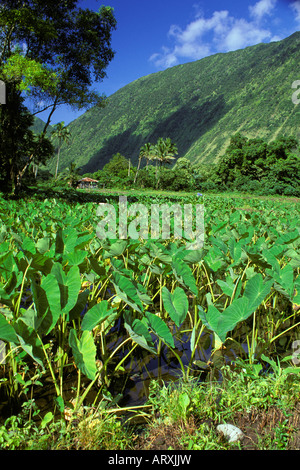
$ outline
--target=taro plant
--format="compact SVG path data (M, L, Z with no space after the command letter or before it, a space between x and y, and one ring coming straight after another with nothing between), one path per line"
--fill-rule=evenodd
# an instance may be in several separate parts
M11 394L18 395L29 379L36 388L46 375L51 377L60 409L64 407L64 380L69 373L77 377L75 409L79 409L92 387L97 388L97 398L109 388L114 375L125 373L127 364L141 348L152 356L162 356L166 350L177 359L182 374L186 377L191 373L194 361L199 359L207 337L212 336L214 351L223 351L223 344L230 341L241 353L243 344L247 344L247 353L252 364L265 348L272 347L275 354L280 341L297 333L297 309L299 305L300 232L297 223L298 207L284 211L281 206L251 199L251 210L237 210L238 204L243 208L244 201L240 199L206 198L205 241L202 250L188 250L184 240L98 240L96 234L97 219L95 204L69 204L56 200L29 202L0 200L2 211L0 231L0 340L5 341L7 346L6 368L4 374ZM185 336L190 348L188 359L185 363L176 344ZM152 201L142 196L140 200L148 204Z

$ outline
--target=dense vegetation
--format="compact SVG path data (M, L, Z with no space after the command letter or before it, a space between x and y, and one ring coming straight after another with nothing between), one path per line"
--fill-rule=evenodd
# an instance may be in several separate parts
M178 191L220 192L229 191L252 192L262 195L279 194L300 197L300 162L298 142L293 138L280 137L269 143L262 139L249 139L239 134L232 136L229 145L219 163L214 165L202 164L192 164L186 157L179 158L171 169L165 166L173 160L162 157L156 146L144 145L140 151L138 167L131 167L128 159L118 153L100 170L85 175L93 178L99 181L99 187L127 189L132 188L145 188ZM146 160L146 165L140 171L139 167L141 160ZM169 154L169 158L174 159L173 155Z
M62 148L60 170L69 166L72 161L83 168L83 172L93 172L104 167L115 153L119 152L137 166L140 148L147 142L155 144L160 137L169 137L177 144L179 157L185 157L194 163L214 163L223 155L232 135L238 131L250 138L263 138L267 143L281 135L299 137L299 107L292 102L292 83L299 78L298 73L300 32L286 39L268 44L262 44L233 52L211 56L194 62L174 67L139 79L127 85L108 98L107 106L103 109L91 109L68 126L72 134L72 145ZM53 174L56 162L54 157L50 167Z
M239 198L205 197L205 239L203 249L188 251L185 239L153 240L101 240L95 235L99 220L94 203L68 203L58 199L1 200L0 309L0 338L5 344L5 365L1 367L0 392L8 413L25 400L33 414L39 395L48 387L48 410L43 426L52 421L55 413L69 419L81 413L83 404L96 405L105 410L116 407L125 390L129 373L138 372L138 376L147 371L152 361L165 361L178 371L185 380L202 370L212 379L228 360L234 364L237 354L255 376L271 362L275 368L277 359L285 359L289 365L285 372L291 379L299 370L292 361L293 341L298 340L299 312L299 206L289 201L263 201L256 199L244 200ZM150 204L171 201L168 196L152 198L137 195L133 198L150 209ZM195 195L181 197L173 195L173 202L195 204L204 201ZM118 215L117 197L100 196L115 206ZM68 384L71 379L76 385L69 389Z
M53 153L53 147L47 136L47 132L53 113L62 103L76 109L87 109L92 106L102 107L104 98L90 88L93 83L102 80L105 75L105 70L114 55L110 45L112 31L117 24L111 8L102 6L98 12L80 8L77 0L53 1L45 2L38 0L5 0L1 2L0 17L0 80L5 83L6 95L6 103L0 106L0 183L3 190L16 192L21 188L23 178L31 166L45 163ZM40 133L35 134L33 115L46 110L50 113Z
M92 91L91 84L105 77L105 68L114 55L109 41L116 22L111 7L101 7L98 13L76 7L78 1L4 0L0 9L0 80L5 81L7 104L0 107L0 340L0 449L60 448L133 449L155 448L158 429L170 438L165 448L204 449L232 448L216 432L216 425L231 418L241 422L239 413L277 424L269 437L262 436L255 448L296 448L300 378L299 355L300 264L299 191L300 172L296 104L287 99L299 51L299 32L283 41L208 58L140 79L116 93L103 111L103 97ZM70 126L50 124L52 114L62 102L78 109L93 108ZM38 111L42 102L50 114L45 124L28 111L27 98ZM95 190L76 189L83 174L99 181ZM131 424L136 416L152 426L141 435L135 435ZM268 195L262 198L228 194L238 192ZM134 387L140 387L140 395L127 405ZM119 200L127 193L126 206ZM152 223L152 212L160 216ZM288 199L271 195L293 196Z

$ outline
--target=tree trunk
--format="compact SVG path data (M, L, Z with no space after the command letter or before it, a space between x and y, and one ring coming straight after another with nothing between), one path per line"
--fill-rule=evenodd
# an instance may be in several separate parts
M137 178L140 167L141 162L141 158L139 158L137 171L135 175L134 182L135 185Z
M55 173L55 180L57 177L59 164L60 150L60 146L58 149L57 157L57 161Z

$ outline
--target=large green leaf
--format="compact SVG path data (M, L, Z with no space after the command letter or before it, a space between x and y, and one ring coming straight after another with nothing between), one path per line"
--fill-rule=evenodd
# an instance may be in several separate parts
M194 295L198 295L198 290L195 279L192 272L191 268L182 260L178 258L174 257L172 263L172 268L175 276L179 283L183 286L189 289Z
M156 334L164 343L173 348L175 347L174 342L173 336L165 322L158 316L149 312L146 312L146 317L149 323L149 325L154 334Z
M206 262L208 266L212 271L216 272L220 269L225 266L225 262L224 261L222 252L216 247L211 247L208 252L204 259Z
M245 289L244 296L239 298L235 298L231 304L221 313L214 304L209 305L206 314L203 309L199 305L199 315L202 321L207 328L215 332L224 343L227 333L233 330L238 323L247 319L259 306L268 294L272 286L273 282L272 280L264 282L261 274L255 274L247 283Z
M248 308L252 314L257 309L265 298L270 292L271 288L273 284L273 280L270 280L264 283L263 276L259 273L257 273L247 281L245 288L244 295L248 298L249 302Z
M227 333L233 330L236 325L240 322L248 318L251 314L248 309L248 300L245 296L238 299L235 299L231 305L221 313L213 304L209 305L206 314L200 306L199 309L199 316L206 327L214 332L218 335L222 342L225 342Z
M48 334L55 326L61 314L60 295L60 291L58 283L54 275L53 274L49 274L42 278L41 285L38 285L35 280L32 281L31 286L33 297L35 307L39 321L39 332L42 334Z
M105 249L105 253L103 255L103 259L120 256L125 250L127 248L128 242L127 240L119 240L115 242L114 241L110 247Z
M101 302L95 305L90 309L88 310L83 319L82 322L81 326L82 330L86 330L90 331L98 325L100 324L108 318L114 311L114 309L108 308L108 303L106 300L102 300Z
M151 336L149 332L148 327L144 322L138 319L133 319L129 312L125 312L124 315L124 325L130 336L133 341L152 353L156 354L156 350L153 343Z
M61 263L55 263L52 268L51 272L55 277L59 285L60 291L60 299L61 309L63 313L68 314L69 312L76 304L81 287L81 283L80 272L78 266L72 266L68 272L64 272Z
M123 301L129 305L135 310L140 312L143 310L143 306L139 297L137 293L137 289L131 280L124 276L114 271L113 276L113 283L116 289L116 293Z
M181 287L176 287L173 293L169 292L169 291L165 285L162 289L162 297L164 306L167 312L178 327L185 320L188 310L189 305L188 304L188 300L186 295L184 291Z
M43 367L44 354L41 341L35 329L30 326L23 321L22 317L20 317L15 324L16 333L18 337L19 343L23 350L33 358L35 362L36 362Z
M97 370L96 363L96 347L94 342L93 335L87 330L83 331L80 339L77 338L76 330L71 328L69 335L69 344L72 349L72 351L76 365L81 371L85 375L91 380L94 380L96 375Z
M2 313L0 313L0 340L16 343L18 342L18 339L15 331L13 326L9 323L8 322Z

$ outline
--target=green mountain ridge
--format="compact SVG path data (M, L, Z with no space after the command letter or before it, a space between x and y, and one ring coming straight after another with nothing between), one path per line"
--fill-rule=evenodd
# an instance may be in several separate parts
M179 153L177 157L185 157L194 162L210 163L218 161L228 145L232 135L239 132L250 138L260 137L270 141L281 135L299 137L300 107L292 102L292 83L300 78L299 64L300 60L300 31L291 36L281 41L258 45L232 52L216 54L197 61L176 66L138 79L122 88L109 97L105 109L92 108L74 121L69 126L72 135L71 144L62 148L60 162L61 171L72 162L81 167L83 173L95 171L102 168L115 153L119 152L136 164L141 146L147 142L155 143L159 137L170 137L177 145ZM53 170L56 158L47 165Z
M45 123L43 120L36 116L34 116L34 122L32 127L32 131L37 134L39 134L43 131L45 124ZM50 135L52 128L52 126L49 126L47 130L47 134Z

